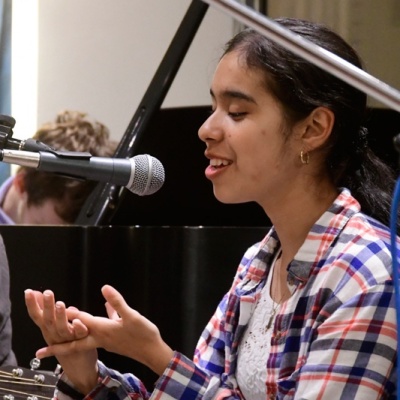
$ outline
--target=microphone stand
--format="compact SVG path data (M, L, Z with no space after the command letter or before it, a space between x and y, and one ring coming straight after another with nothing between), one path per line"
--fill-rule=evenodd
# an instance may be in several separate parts
M244 5L235 0L201 0L215 7L231 16L246 25L253 28L299 56L300 56L362 91L370 95L396 111L400 111L400 92L338 56L327 50L296 34L251 8Z
M400 301L399 278L399 262L397 228L398 213L400 200L400 177L398 177L396 181L391 208L390 220L391 238L391 249L393 276L396 299L397 336L397 343L400 343ZM400 134L397 134L393 140L395 149L400 155ZM400 374L397 372L397 392L400 387ZM398 349L397 356L397 368L399 368L400 362L400 355ZM398 165L400 168L400 157L398 160Z

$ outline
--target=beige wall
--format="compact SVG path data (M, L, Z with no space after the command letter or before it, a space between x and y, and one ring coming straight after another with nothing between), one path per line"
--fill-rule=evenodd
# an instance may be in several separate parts
M395 0L268 0L269 13L271 17L285 16L303 18L325 23L334 29L356 48L364 62L364 67L369 74L395 88L400 89L400 76L399 72L400 62L400 0ZM381 104L376 100L370 97L370 105L388 107Z
M147 88L191 1L185 0L38 0L38 30L37 101L35 105L38 125L53 118L56 112L64 108L85 110L109 126L114 138L119 139L123 134ZM400 41L396 40L400 33L400 1L393 0L269 0L268 4L271 17L286 15L311 19L328 23L359 49L369 73L395 87L400 87L400 75L397 67L400 63ZM209 104L209 84L214 67L222 46L234 31L234 22L232 18L210 6L177 76L162 107L171 107ZM16 116L17 121L16 130L22 123L26 112ZM30 38L26 37L26 44L30 46ZM28 137L34 132L24 132Z
M38 0L38 75L37 124L53 119L56 112L64 108L80 109L86 111L109 126L114 137L119 139L123 134L150 82L181 21L191 2L186 0ZM232 19L210 7L162 107L209 104L209 87L210 77L222 45L232 35Z

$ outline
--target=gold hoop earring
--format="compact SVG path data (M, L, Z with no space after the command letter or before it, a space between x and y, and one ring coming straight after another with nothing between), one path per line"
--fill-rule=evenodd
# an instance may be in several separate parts
M302 164L309 164L310 157L308 152L304 153L303 150L300 153L300 159Z

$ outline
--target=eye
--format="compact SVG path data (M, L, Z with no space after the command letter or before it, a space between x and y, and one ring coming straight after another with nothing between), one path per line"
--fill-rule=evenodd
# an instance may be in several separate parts
M247 112L229 112L228 114L232 119L236 120L240 120L244 118L247 114Z

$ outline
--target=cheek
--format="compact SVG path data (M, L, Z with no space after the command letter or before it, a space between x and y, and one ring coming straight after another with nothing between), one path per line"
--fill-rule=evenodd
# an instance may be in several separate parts
M268 182L283 179L287 172L288 163L290 163L290 157L284 153L281 144L280 144L263 136L263 140L252 143L251 147L247 147L246 153L246 157L241 158L240 163L241 167L247 170L249 179L253 184L255 183Z

